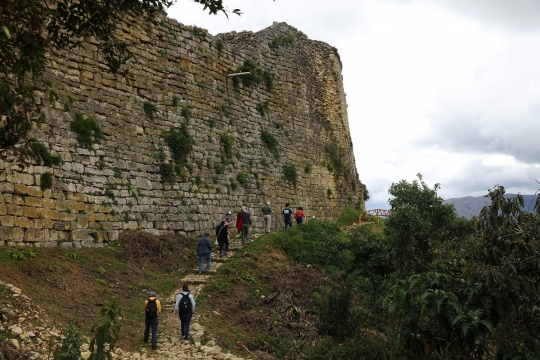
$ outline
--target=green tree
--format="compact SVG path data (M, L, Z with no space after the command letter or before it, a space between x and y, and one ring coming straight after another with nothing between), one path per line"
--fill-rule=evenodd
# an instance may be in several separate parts
M393 196L389 201L391 208L391 214L386 222L386 234L392 244L394 257L399 268L409 274L416 273L426 268L434 258L434 249L441 244L456 238L456 215L452 204L442 204L443 200L436 194L441 185L436 184L433 189L429 188L422 179L421 174L417 174L418 178L411 183L403 180L390 186L389 193Z
M536 204L536 215L523 211L523 197L505 199L503 186L499 186L489 192L492 203L481 211L474 238L458 251L450 251L450 256L438 256L425 271L414 274L394 286L386 301L390 319L388 329L392 342L388 349L394 349L390 358L395 358L400 355L405 358L448 359L466 358L491 359L538 359L536 354L540 353L540 323L538 316L540 301L537 285L540 275L540 219L538 212L540 202Z
M84 37L91 36L96 39L111 72L127 75L127 67L121 68L132 56L129 50L129 45L116 36L118 23L126 16L141 18L147 22L156 23L158 19L157 14L162 13L173 4L174 0L5 0L0 3L0 151L10 148L22 140L28 142L27 135L33 123L43 117L36 104L35 88L45 88L49 90L51 102L56 96L49 82L43 78L47 60L47 53L53 49L69 49L81 45ZM193 0L203 5L210 14L227 13L222 0ZM231 12L240 15L240 10L236 9Z

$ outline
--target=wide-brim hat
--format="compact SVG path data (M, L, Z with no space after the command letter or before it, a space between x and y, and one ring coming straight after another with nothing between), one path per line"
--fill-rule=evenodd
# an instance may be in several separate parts
M267 201L266 204L269 205L270 205L270 201Z
M247 208L244 206L242 206L241 209L242 211L247 212Z
M150 291L148 294L149 297L155 297L156 295L157 294L153 291Z
M226 215L230 215L233 213L231 211L227 211L226 214Z

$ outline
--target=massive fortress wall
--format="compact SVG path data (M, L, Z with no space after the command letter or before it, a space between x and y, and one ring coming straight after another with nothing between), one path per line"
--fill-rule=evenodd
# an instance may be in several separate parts
M130 229L142 229L155 233L173 232L183 235L193 235L213 228L227 209L237 213L243 204L254 214L254 227L261 229L260 208L265 201L270 201L276 213L274 226L281 226L280 212L285 202L304 207L309 216L335 218L342 206L353 206L362 199L349 131L340 60L336 49L326 44L310 40L302 33L284 23L277 23L259 32L230 33L213 36L201 29L186 26L165 17L159 27L131 22L120 26L121 36L129 43L135 56L130 60L128 78L110 73L95 43L89 38L79 49L52 53L46 76L59 96L56 102L49 106L46 92L40 93L45 121L36 125L31 135L63 159L61 165L50 167L20 164L8 158L0 162L0 243L19 246L95 246L117 239L120 232ZM172 181L164 182L160 167L173 161L165 138L171 130L180 128L184 123L195 142L186 166L180 166ZM269 90L264 83L249 87L241 83L236 89L227 74L236 72L246 59L253 59L261 69L274 75L273 88ZM106 138L90 148L81 147L70 127L76 113L96 119ZM328 148L341 151L344 168L337 176L332 171ZM278 142L279 155L275 157L261 139L263 133L272 135ZM40 190L41 173L52 172L54 181L52 189ZM296 188L284 174L284 166L292 166L298 171ZM270 48L268 42L293 36L295 41ZM224 160L223 154L230 145L231 155Z

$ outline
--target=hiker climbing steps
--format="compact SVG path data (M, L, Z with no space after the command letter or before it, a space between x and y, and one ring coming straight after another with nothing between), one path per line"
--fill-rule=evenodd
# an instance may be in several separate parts
M204 327L199 324L200 315L197 310L193 315L191 322L189 336L189 342L185 344L180 332L180 322L177 314L173 312L178 294L183 290L179 288L161 300L162 308L159 324L157 342L157 350L152 350L147 343L141 350L141 359L208 359L244 360L244 358L236 356L216 345L215 339L203 345L201 341L205 333ZM219 256L219 250L217 246L213 247L210 271L204 270L202 274L198 273L199 269L198 265L193 267L192 272L186 275L179 281L179 285L187 284L195 300L202 291L205 285L210 283L211 277L222 265L232 258L235 252L243 247L240 237L231 238L228 255ZM254 234L250 235L252 241L256 240L261 234Z

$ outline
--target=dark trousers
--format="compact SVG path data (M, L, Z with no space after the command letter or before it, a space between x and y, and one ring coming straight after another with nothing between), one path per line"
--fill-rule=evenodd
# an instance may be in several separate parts
M184 340L188 340L189 334L189 328L192 316L192 313L184 314L179 313L180 320L181 324L181 333Z
M156 315L156 317L152 319L146 318L145 320L145 324L144 341L148 343L149 333L150 328L151 326L152 333L151 344L153 348L157 346L157 334L158 322L158 318Z
M219 246L219 254L222 255L223 251L228 252L229 250L229 242L227 241L225 242L218 242Z
M288 220L284 220L285 227L285 231L286 230L290 228L292 228L292 220L290 219Z

